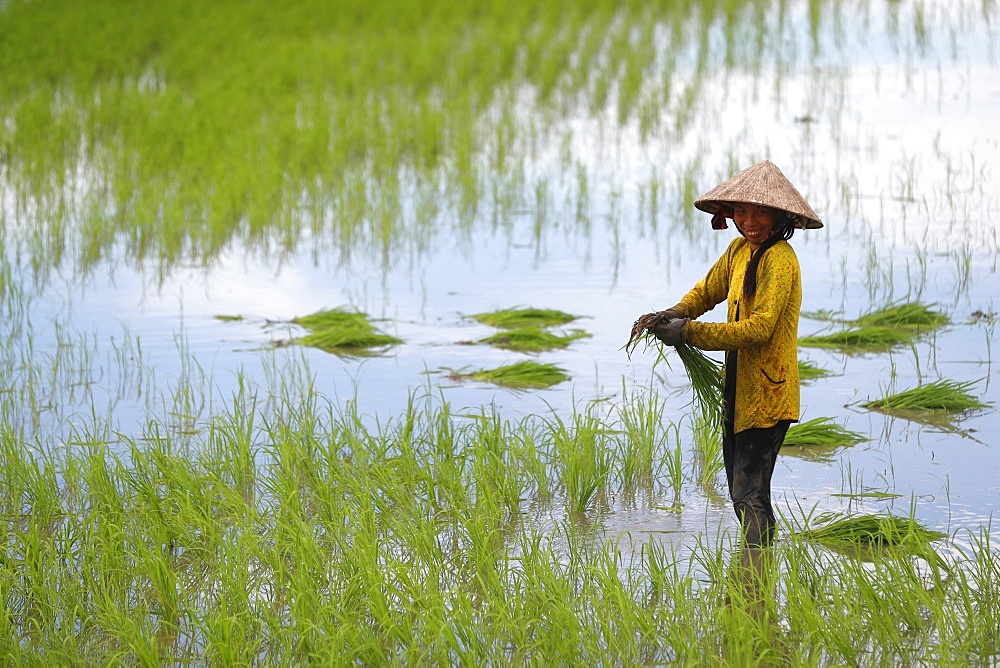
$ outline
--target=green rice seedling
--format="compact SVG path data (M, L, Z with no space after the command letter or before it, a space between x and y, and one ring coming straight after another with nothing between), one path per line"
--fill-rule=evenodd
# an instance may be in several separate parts
M945 379L940 379L930 383L861 404L865 408L884 411L904 411L916 413L924 412L933 413L959 413L987 408L993 404L987 402L983 402L969 392L977 381L968 381L964 382Z
M540 389L547 388L570 379L569 374L559 366L549 363L540 363L532 361L522 361L492 369L483 369L467 373L457 373L450 376L457 378L468 378L472 380L490 383L515 389Z
M538 327L530 326L502 331L480 340L479 343L485 343L499 348L522 352L540 352L548 350L566 348L575 340L592 336L583 330L573 330L566 334L556 334Z
M784 440L784 446L830 446L834 447L855 445L868 439L862 434L848 430L828 417L819 417L800 423L790 425Z
M320 311L312 314L295 318L291 322L311 330L309 334L295 339L296 343L330 352L341 354L364 354L376 349L383 349L402 343L402 339L380 332L374 327L366 313L339 308Z
M594 415L574 413L572 422L568 424L557 416L548 422L553 454L560 469L568 508L572 513L583 514L591 507L605 488L612 466L612 449L609 445L610 432Z
M651 480L658 473L658 463L663 460L655 457L665 441L664 428L668 423L665 417L665 405L655 393L641 396L630 394L623 380L622 395L617 423L621 429L619 436L616 461L622 485L626 487L633 485L642 480Z
M701 413L696 413L694 417L693 432L693 438L695 455L696 477L701 486L710 486L714 481L716 477L724 468L721 434L716 426L711 423L711 418Z
M706 416L711 424L721 428L723 416L723 400L724 384L723 365L692 345L683 343L673 347L680 358L692 384L695 408ZM629 356L641 342L646 347L654 345L658 353L657 362L665 358L664 345L653 335L652 330L663 319L659 312L641 316L633 325L629 339L623 348Z
M799 374L801 382L808 382L816 379L834 375L827 369L819 366L813 362L806 360L799 360L798 365Z
M881 352L911 341L913 337L912 331L896 329L882 326L865 326L856 327L825 335L813 335L799 338L799 345L807 347L836 349L848 352L854 351L863 352Z
M899 328L907 330L925 331L941 327L950 323L950 319L946 314L934 309L932 305L927 305L917 302L905 302L892 305L863 314L851 323L858 327L878 327Z
M931 530L922 526L911 517L905 518L893 515L868 515L844 516L833 513L825 513L815 519L824 526L807 529L800 534L804 537L808 538L826 546L841 550L862 547L897 547L920 551L934 541L946 538L947 534Z
M700 350L688 344L679 344L675 349L682 362L691 382L694 393L696 409L705 416L710 427L717 429L721 427L723 419L723 398L724 384L723 365Z
M467 316L486 325L503 329L518 329L528 327L542 328L566 324L582 317L557 310L526 307L519 307L475 314Z

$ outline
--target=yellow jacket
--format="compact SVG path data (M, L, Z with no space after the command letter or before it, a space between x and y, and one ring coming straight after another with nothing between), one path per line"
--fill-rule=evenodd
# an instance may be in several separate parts
M801 302L801 274L796 254L788 241L780 241L765 252L758 265L756 295L743 302L743 281L751 250L745 238L739 237L733 241L707 274L673 309L692 319L686 329L686 342L705 350L739 350L737 369L734 431L769 427L781 420L798 421L800 408L797 332ZM727 323L712 323L693 320L728 298Z

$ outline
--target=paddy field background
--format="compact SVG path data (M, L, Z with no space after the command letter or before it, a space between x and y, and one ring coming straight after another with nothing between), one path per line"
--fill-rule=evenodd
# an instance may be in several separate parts
M866 663L870 661L995 663L1000 619L994 591L1000 572L991 526L1000 486L995 339L1000 244L998 11L994 2L762 2L321 3L165 2L124 11L114 2L9 2L0 3L0 360L3 653L17 661L525 661ZM765 595L733 592L732 572L745 565L711 437L699 432L688 378L675 355L622 350L637 316L675 304L721 253L736 231L714 232L692 200L743 167L766 157L782 168L826 224L792 237L804 274L801 337L840 332L864 314L904 303L926 304L948 320L878 348L802 346L799 358L829 373L802 385L802 420L824 418L863 438L851 446L785 447L773 478L781 542L765 559ZM825 515L896 514L947 536L933 543L948 569L917 554L861 559L816 546L799 535ZM524 354L481 341L498 332L475 315L530 306L579 316L551 331L578 335L565 347ZM364 351L303 346L302 317L335 308L366 313L373 327L399 341ZM880 412L863 403L942 380L961 382L985 408L954 414ZM556 365L568 379L540 389L515 389L466 376L523 361Z

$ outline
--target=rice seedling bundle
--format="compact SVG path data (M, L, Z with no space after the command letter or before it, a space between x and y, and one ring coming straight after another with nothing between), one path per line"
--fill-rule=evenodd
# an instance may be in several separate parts
M579 316L552 309L530 308L524 308L504 309L491 312L474 314L469 317L489 326L505 329L517 329L527 327L547 327L565 324L577 320Z
M368 351L374 348L382 348L402 343L400 339L377 330L371 323L367 315L362 312L339 308L326 310L295 318L292 322L313 331L295 341L300 344L335 353Z
M568 372L554 364L523 361L489 370L480 370L464 376L474 380L496 384L517 389L540 389L549 387L569 379Z
M892 515L864 515L845 517L834 514L824 514L819 519L826 522L823 526L802 532L802 536L813 540L829 547L841 549L863 547L897 547L921 550L937 539L945 538L947 534L927 529L911 518L904 518Z
M832 375L830 371L813 363L814 362L800 360L798 366L800 381L808 381Z
M885 327L924 330L944 326L950 322L949 316L929 306L916 302L908 302L894 305L867 313L855 320L853 324L860 327Z
M503 331L480 340L481 343L485 343L500 348L522 352L540 352L545 350L567 348L573 341L590 336L590 334L581 330L576 330L564 335L556 334L535 326L530 326Z
M820 417L801 423L791 425L784 439L784 446L830 446L853 445L866 440L865 436L857 432L851 431L834 422L828 417Z
M898 345L912 341L912 331L905 331L883 326L861 326L830 334L804 337L799 339L799 344L808 347L841 349L852 348L864 350L886 350Z
M918 387L862 404L865 408L887 411L893 410L942 412L955 413L986 408L992 405L981 401L969 392L975 381L962 382L945 379L941 379Z
M700 349L685 343L674 347L691 381L696 406L709 421L709 424L716 427L721 425L723 420L723 399L724 387L723 364L709 357ZM624 347L629 356L641 341L647 346L654 344L661 347L659 353L663 355L662 344L652 333L653 328L660 323L663 318L660 313L651 313L641 317L634 323L629 340Z

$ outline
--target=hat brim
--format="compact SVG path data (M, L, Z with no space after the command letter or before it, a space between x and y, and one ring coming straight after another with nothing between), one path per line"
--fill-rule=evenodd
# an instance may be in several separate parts
M694 206L700 210L714 215L724 208L731 208L736 204L752 204L765 206L782 211L792 220L794 225L801 229L818 229L824 226L821 220L798 191L777 167L767 159L743 170L726 181L707 192L694 202Z

